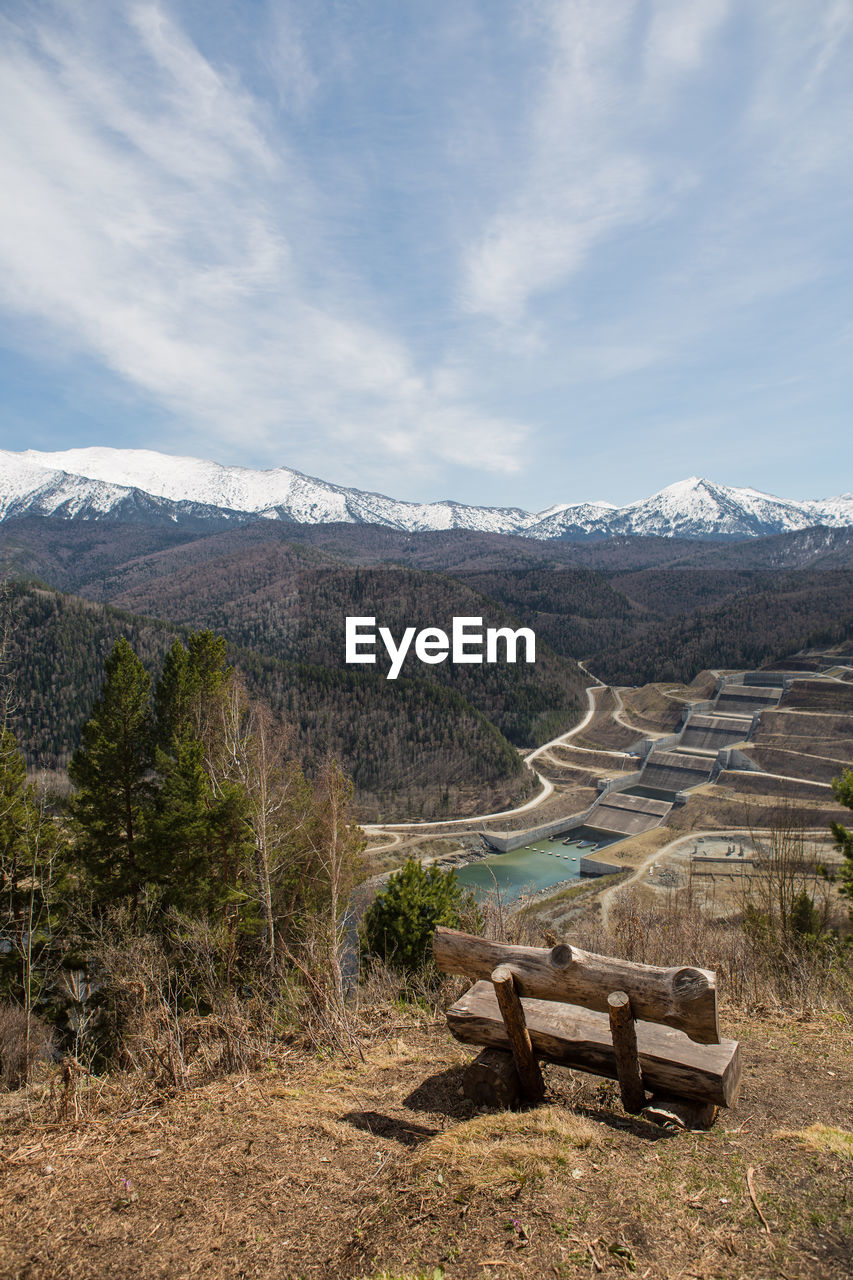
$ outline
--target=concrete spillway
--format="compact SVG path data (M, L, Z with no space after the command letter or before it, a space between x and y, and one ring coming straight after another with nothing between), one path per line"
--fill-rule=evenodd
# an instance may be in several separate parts
M693 714L688 722L679 741L679 749L715 752L730 744L743 741L748 738L752 723L751 716L733 716Z
M671 793L701 785L709 781L715 761L704 756L653 750L649 755L641 779L641 785L645 788Z
M662 824L672 808L671 802L617 792L613 792L606 796L590 813L587 820L587 825L597 831L633 835L653 828Z
M740 685L727 685L720 691L715 704L715 712L719 714L733 713L738 714L750 714L757 710L777 705L783 693L782 687L763 687Z

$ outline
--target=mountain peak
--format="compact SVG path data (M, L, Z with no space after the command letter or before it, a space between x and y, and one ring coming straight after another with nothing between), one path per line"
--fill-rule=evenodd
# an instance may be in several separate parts
M337 522L375 524L413 532L463 529L543 539L636 536L704 538L742 538L797 530L820 524L833 527L853 526L853 495L823 500L799 501L780 499L751 488L729 488L695 475L669 485L647 499L616 508L610 503L555 504L541 512L467 505L451 498L422 504L335 485L283 466L263 470L222 464L208 459L168 455L151 450L94 447L55 452L0 452L0 519L30 514L55 515L70 519L182 519L276 519L312 525Z

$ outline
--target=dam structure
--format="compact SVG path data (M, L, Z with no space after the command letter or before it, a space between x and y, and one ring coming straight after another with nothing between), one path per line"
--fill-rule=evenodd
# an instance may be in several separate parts
M542 843L561 841L580 850L579 874L606 874L623 869L600 854L609 846L665 824L673 806L686 803L689 791L715 781L724 770L738 772L762 772L754 758L742 749L748 747L764 712L776 711L795 681L800 686L807 680L826 687L839 679L831 671L786 671L733 672L719 677L713 698L684 705L682 723L674 733L639 739L629 754L635 755L637 766L632 772L598 780L598 798L584 811L521 831L481 830L481 835L491 848L500 853L542 847Z

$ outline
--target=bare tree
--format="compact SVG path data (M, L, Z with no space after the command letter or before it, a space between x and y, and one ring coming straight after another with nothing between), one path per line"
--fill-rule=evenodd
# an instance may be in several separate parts
M775 934L787 939L795 930L795 904L806 894L818 915L822 929L827 928L831 907L831 897L828 886L822 877L808 823L808 813L794 803L789 796L784 798L771 810L761 827L756 825L754 815L750 814L747 823L753 853L754 875L744 879L744 907L758 913Z
M301 769L290 753L291 736L266 705L251 700L242 684L233 679L222 707L223 747L218 756L221 773L214 773L214 788L225 779L239 784L246 797L245 821L251 833L253 864L251 875L265 923L265 941L270 969L276 973L280 962L280 925L293 915L302 889L311 839L312 801Z

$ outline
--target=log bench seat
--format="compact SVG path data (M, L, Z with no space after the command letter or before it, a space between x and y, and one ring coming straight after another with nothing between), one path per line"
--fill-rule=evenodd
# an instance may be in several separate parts
M718 1036L715 973L690 967L664 969L588 953L563 944L549 949L499 944L442 927L434 932L433 949L438 968L479 980L446 1012L449 1031L462 1043L486 1047L466 1077L466 1091L477 1100L507 1105L519 1095L533 1102L545 1092L538 1064L540 1060L618 1080L626 1112L673 1115L681 1109L692 1115L697 1126L711 1124L718 1108L736 1104L740 1081L739 1043Z
M684 1033L638 1020L635 1029L643 1084L652 1091L727 1107L733 1106L740 1075L739 1044L732 1040L722 1040L719 1045L701 1046L691 1042ZM608 1015L578 1007L524 997L521 1001L535 1056L552 1063L589 1072L606 1078L619 1079ZM491 982L479 981L446 1012L448 1027L455 1038L464 1043L510 1050L510 1044Z

